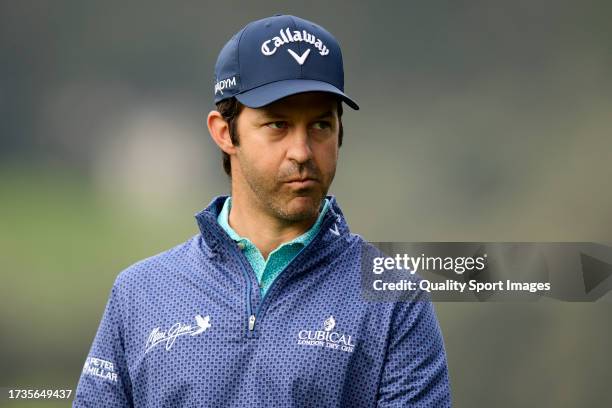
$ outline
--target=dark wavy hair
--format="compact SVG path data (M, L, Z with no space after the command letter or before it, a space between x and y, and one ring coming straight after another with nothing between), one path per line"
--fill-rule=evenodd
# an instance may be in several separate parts
M236 127L237 125L237 119L244 107L235 97L234 97L218 102L216 105L217 110L228 124L229 132L232 143L236 146L239 145L239 139ZM342 102L339 98L337 110L339 119L339 131L338 146L342 146L343 134L342 116L343 112ZM229 155L222 151L222 158L223 168L226 174L231 177L231 163Z

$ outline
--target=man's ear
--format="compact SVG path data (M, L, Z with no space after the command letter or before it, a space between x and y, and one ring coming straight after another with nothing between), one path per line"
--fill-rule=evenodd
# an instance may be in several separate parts
M236 149L231 140L228 124L220 113L216 109L209 112L207 119L207 124L209 132L213 140L219 147L222 151L228 154L234 154Z

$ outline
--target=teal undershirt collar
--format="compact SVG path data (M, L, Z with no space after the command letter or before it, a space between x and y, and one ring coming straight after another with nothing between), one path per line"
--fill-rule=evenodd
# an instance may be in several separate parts
M254 270L260 286L263 297L273 282L301 250L304 247L310 243L319 230L324 216L329 206L329 200L325 198L316 221L314 225L307 231L303 234L288 242L282 244L270 253L266 262L256 246L248 239L240 236L233 230L229 224L229 215L231 207L231 197L228 197L225 201L222 209L217 218L219 224L233 240L237 242L239 247L242 251Z

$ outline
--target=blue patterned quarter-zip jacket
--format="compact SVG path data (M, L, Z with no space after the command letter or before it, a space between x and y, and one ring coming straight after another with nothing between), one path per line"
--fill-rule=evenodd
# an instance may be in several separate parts
M254 271L237 245L218 224L217 219L226 197L214 198L208 207L195 216L200 232L185 242L162 253L140 261L121 272L114 283L98 330L84 365L73 403L75 407L450 407L450 389L444 344L432 303L428 301L368 302L361 294L361 265L363 253L378 251L359 236L350 232L335 198L328 195L330 202L317 236L291 261L262 298Z

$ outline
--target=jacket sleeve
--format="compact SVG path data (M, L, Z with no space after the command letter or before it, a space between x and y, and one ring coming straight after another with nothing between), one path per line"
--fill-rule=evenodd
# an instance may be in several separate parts
M121 305L117 285L115 284L112 289L100 324L82 370L73 403L73 407L131 407L131 387L124 348L123 330L121 312Z
M446 356L442 335L435 313L433 305L427 296L418 296L415 300L396 303L392 319L391 328L378 396L377 407L451 407L451 399Z

